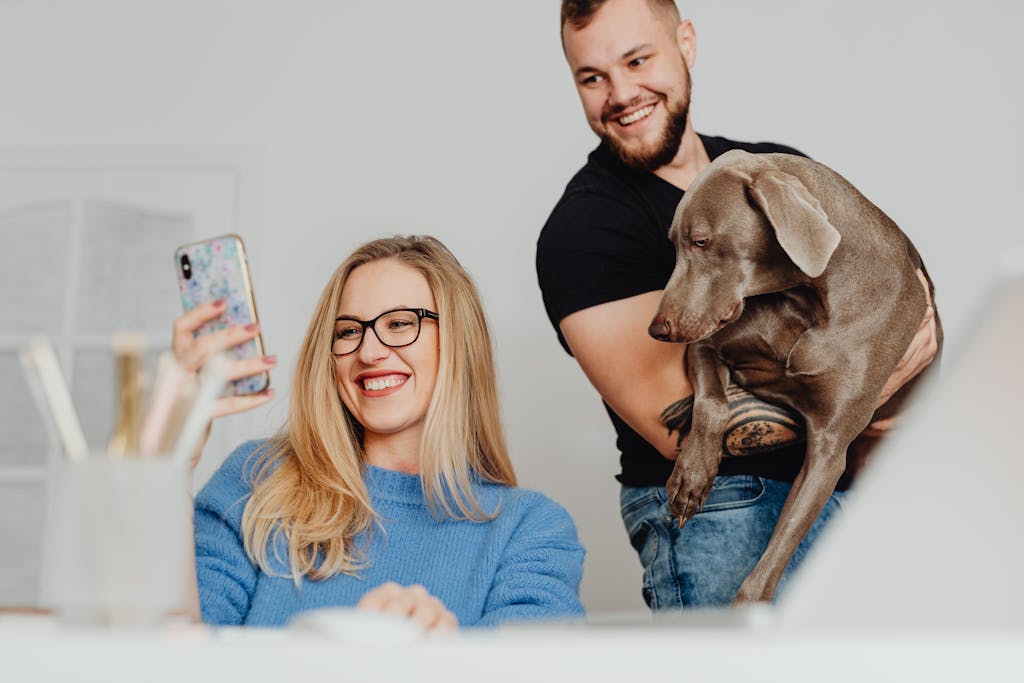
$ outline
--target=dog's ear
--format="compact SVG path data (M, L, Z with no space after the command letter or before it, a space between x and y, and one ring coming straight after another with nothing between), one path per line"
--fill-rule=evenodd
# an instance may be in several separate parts
M767 169L755 174L749 183L750 195L755 203L762 211L774 229L777 240L790 258L804 273L813 278L821 276L840 240L840 234L830 222L820 204L799 179L792 175L773 169Z

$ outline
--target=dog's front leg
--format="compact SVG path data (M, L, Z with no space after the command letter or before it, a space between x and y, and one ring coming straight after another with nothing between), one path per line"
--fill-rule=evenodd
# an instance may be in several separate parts
M686 358L688 374L694 393L692 425L688 434L683 438L678 456L666 486L670 511L678 518L680 528L703 506L712 486L722 454L722 442L729 415L729 408L726 391L729 382L728 371L710 345L699 342L687 346Z

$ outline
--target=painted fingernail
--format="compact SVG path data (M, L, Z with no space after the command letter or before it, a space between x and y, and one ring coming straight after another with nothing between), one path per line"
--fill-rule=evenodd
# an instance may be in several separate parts
M212 306L216 308L220 308L224 306L225 304L225 299L218 299L212 302Z
M259 329L259 324L257 323L253 323L246 325L244 328L245 330L251 332L258 331Z
M262 361L267 365L273 365L277 363L277 355L268 355L262 357Z

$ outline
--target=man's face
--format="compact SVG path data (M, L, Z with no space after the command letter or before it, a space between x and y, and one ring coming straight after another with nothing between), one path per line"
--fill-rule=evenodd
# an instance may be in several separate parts
M563 28L564 49L588 122L595 133L607 143L625 163L635 168L653 171L675 159L687 123L690 94L688 60L692 60L692 32L680 31L680 26L653 12L645 0L609 0L583 29L577 29L567 23Z

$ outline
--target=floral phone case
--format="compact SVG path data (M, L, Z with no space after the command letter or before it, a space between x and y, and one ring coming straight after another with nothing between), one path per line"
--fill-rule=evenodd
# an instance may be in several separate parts
M195 332L196 336L220 330L233 325L247 325L258 321L249 268L243 242L238 235L228 234L181 246L175 252L179 288L185 312L202 303L223 299L226 303L224 313L216 319L205 324ZM263 392L269 385L269 372L232 381L226 393L241 395ZM238 359L255 358L264 355L262 337L258 336L252 340L231 348L228 352Z

